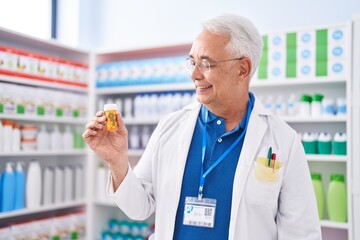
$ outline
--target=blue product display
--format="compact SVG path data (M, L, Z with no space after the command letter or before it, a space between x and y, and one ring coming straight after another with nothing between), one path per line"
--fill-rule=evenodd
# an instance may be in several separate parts
M6 212L14 210L14 206L15 188L15 175L11 166L11 162L6 164L6 169L2 175L1 180L1 198L2 196L0 210L2 212Z
M25 174L23 170L20 162L18 162L17 165L15 173L15 195L14 200L15 198L14 205L14 210L26 208L25 207Z

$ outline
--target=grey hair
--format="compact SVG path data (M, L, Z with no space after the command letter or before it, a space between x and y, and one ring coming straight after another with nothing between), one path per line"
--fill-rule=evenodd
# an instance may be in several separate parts
M247 57L252 61L251 77L252 77L259 63L262 52L263 47L263 43L262 38L258 30L252 22L248 19L244 17L239 16L230 14L226 14L210 19L203 23L203 28L208 31L212 33L224 36L230 37L230 40L225 49L228 52L235 55L234 57Z

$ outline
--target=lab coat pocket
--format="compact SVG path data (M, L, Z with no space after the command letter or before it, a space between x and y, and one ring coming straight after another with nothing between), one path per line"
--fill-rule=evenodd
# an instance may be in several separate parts
M279 160L274 167L273 165L268 166L268 159L264 157L257 157L256 161L253 163L247 180L245 196L246 202L249 204L266 207L273 208L277 206L277 200L279 193L281 184L282 172L282 164Z

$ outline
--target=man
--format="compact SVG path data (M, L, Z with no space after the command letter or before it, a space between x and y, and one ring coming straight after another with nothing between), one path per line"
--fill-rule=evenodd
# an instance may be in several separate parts
M321 239L321 234L314 193L304 152L296 133L284 122L265 109L249 90L250 80L258 64L262 50L262 39L254 25L247 18L231 15L224 15L207 21L193 43L187 62L195 87L198 102L166 116L159 122L142 157L134 170L129 167L127 153L127 131L118 113L117 118L120 126L117 132L108 132L104 127L106 120L102 112L97 113L93 121L88 123L83 137L90 147L103 159L108 163L111 173L107 192L128 217L138 220L146 219L155 212L155 232L151 239L166 240L170 239L185 240L222 240L226 239L265 240L283 239L288 240Z

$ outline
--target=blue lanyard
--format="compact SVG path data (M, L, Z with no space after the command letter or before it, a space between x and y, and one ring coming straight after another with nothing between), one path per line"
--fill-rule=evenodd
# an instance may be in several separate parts
M205 124L202 142L202 164L200 178L200 184L198 192L198 200L202 200L204 184L206 176L220 163L221 163L224 158L230 153L241 140L244 136L246 132L251 112L252 104L251 100L249 97L249 102L246 117L245 129L244 130L238 138L232 144L216 161L212 166L210 166L208 170L204 173L203 166L205 156L206 146L206 129L208 118L208 110L209 109L205 108Z

